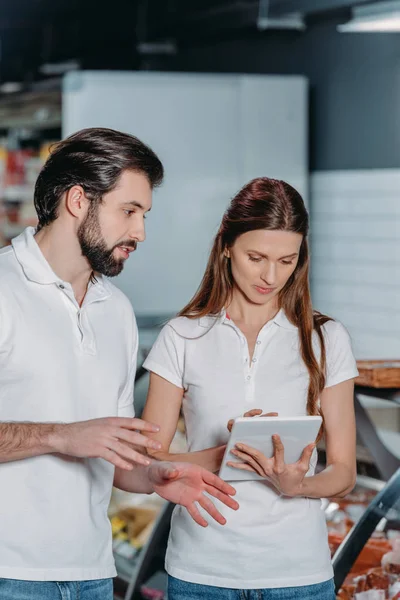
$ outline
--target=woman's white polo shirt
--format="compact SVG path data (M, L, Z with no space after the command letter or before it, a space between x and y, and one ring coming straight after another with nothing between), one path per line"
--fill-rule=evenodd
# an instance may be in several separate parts
M226 315L198 319L176 318L164 327L145 363L146 368L184 390L183 406L189 450L196 451L226 443L228 438L227 422L256 407L266 412L278 412L280 416L306 416L308 372L300 356L298 331L281 311L260 330L251 361L245 336ZM196 525L184 510L178 507L174 511L166 561L167 573L186 581L222 587L248 589L299 586L320 583L333 577L324 515L320 508L320 500L282 497L266 481L235 482L240 509L234 513L218 502L218 507L228 520L224 528L208 518L209 526L204 529ZM326 342L327 362L326 386L330 387L358 375L347 330L339 323L331 320L323 328ZM319 344L315 333L314 348L318 357ZM314 452L311 473L315 468L317 457Z

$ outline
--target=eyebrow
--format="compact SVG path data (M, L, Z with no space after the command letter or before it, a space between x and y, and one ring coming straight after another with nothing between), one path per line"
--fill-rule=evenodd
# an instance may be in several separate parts
M143 206L143 205L136 201L132 200L132 201L123 202L122 204L124 205L128 205L136 207L144 211L145 212L150 212L151 210L151 208L146 211L146 210Z
M297 254L299 253L292 253L292 254L280 257L278 260L293 258L294 258L299 255ZM268 256L258 251L254 250L249 250L247 251L258 255L263 257L264 258L268 258Z

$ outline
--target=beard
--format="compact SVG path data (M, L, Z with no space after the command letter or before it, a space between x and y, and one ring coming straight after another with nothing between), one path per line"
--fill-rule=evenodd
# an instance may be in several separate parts
M109 277L114 277L120 274L123 269L125 259L121 258L119 259L115 258L113 254L115 249L119 246L136 249L137 243L131 240L119 243L110 248L107 245L102 234L98 216L99 205L93 201L90 205L88 212L84 220L79 227L77 234L83 256L87 259L93 271Z

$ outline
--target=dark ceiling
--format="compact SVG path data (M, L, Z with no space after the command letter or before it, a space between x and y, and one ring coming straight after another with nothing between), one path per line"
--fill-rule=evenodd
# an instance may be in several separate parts
M206 42L208 37L225 35L229 31L247 28L256 30L257 18L260 8L267 9L272 17L278 17L294 11L302 12L306 18L326 18L338 11L348 11L351 5L366 3L372 0L170 0L80 0L0 0L0 84L11 81L28 83L54 76L54 72L43 73L43 65L54 64L67 61L77 61L79 67L87 69L138 69L143 67L143 52L162 52L164 47L153 44L170 40L179 46L196 41ZM144 42L152 44L143 47Z

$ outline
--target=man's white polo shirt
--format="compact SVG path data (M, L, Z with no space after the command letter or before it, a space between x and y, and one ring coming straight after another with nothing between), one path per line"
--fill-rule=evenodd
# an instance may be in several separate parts
M60 280L47 263L34 237L34 228L29 228L0 253L0 422L74 422L110 416L133 416L133 390L138 340L136 321L129 299L107 280L100 277L89 288L82 307L77 304L70 284ZM114 473L113 465L100 459L82 459L53 455L46 455L0 465L0 578L45 581L89 580L116 576L112 552L111 528L107 515Z

